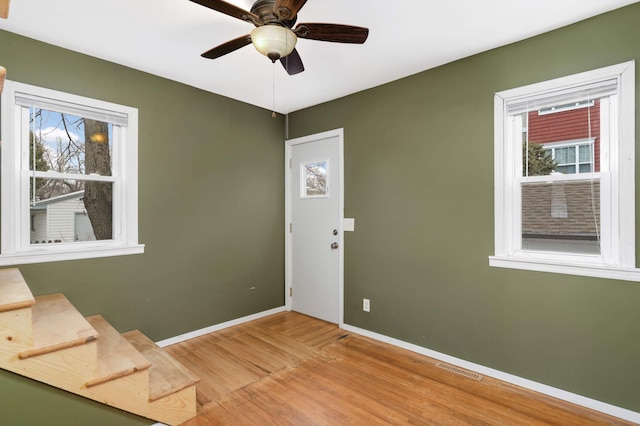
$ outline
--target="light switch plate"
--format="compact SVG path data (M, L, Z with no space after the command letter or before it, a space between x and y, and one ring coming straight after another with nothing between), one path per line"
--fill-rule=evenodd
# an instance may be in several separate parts
M355 219L353 218L344 218L343 223L343 230L352 232L355 231Z

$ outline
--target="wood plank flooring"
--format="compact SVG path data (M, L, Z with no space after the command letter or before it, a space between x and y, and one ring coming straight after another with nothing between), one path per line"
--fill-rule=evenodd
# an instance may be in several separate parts
M202 379L197 386L198 416L186 422L185 426L234 425L557 425L631 425L631 423L539 394L487 377L479 381L435 367L436 360L341 330L335 325L294 312L285 312L229 328L165 348L173 356Z

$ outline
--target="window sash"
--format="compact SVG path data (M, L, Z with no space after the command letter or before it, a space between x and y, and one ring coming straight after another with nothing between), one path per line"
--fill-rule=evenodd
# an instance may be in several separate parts
M611 199L606 193L609 189L600 185L601 208L600 213L600 254L590 254L566 252L557 252L527 249L523 248L522 228L522 185L528 183L597 180L610 183L610 179L605 178L606 173L601 172L561 174L555 174L543 176L524 176L521 152L522 135L525 128L525 120L522 113L514 115L510 113L506 118L509 130L505 144L509 148L511 162L515 164L514 174L510 176L512 196L511 213L511 234L508 238L509 256L525 259L530 258L563 262L569 261L588 264L592 263L597 264L610 263L612 251L610 242L611 238L604 235L612 231L611 217L607 213L603 200ZM602 102L600 122L603 128L601 132L601 151L608 152L609 135L602 135L609 127L611 110L607 107L608 102ZM576 140L563 142L550 143L552 149L572 148L577 156ZM583 143L578 142L578 145L588 145L594 141ZM577 157L573 163L568 163L577 166ZM607 97L617 99L614 94ZM601 168L604 161L601 157ZM604 166L604 170L608 170L608 166Z

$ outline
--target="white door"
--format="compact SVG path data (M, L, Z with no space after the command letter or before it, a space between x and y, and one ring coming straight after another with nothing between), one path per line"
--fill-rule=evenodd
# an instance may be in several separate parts
M343 320L343 171L343 129L331 131L287 141L286 149L287 179L287 220L286 257L287 263L286 308L343 326Z

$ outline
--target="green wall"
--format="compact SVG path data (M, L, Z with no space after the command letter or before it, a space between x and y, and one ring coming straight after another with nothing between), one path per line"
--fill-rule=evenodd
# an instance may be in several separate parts
M638 412L640 408L640 283L494 268L487 266L494 249L493 124L493 94L499 91L635 59L640 70L640 3L565 28L451 63L389 84L291 114L289 131L292 138L342 127L345 133L345 217L356 218L355 233L345 233L345 323ZM362 297L371 299L371 313L362 312ZM636 125L640 126L640 108L636 108Z
M283 160L284 119L273 119L268 111L124 67L0 31L0 63L7 68L9 79L139 108L139 241L147 246L143 255L29 265L19 267L35 295L64 292L84 315L101 314L120 331L139 329L155 341L284 305L284 226ZM10 373L0 372L0 399L5 424L44 424L39 418L56 420L53 424L149 424L149 420L140 420L112 409L92 408L98 405L39 384L35 385Z

